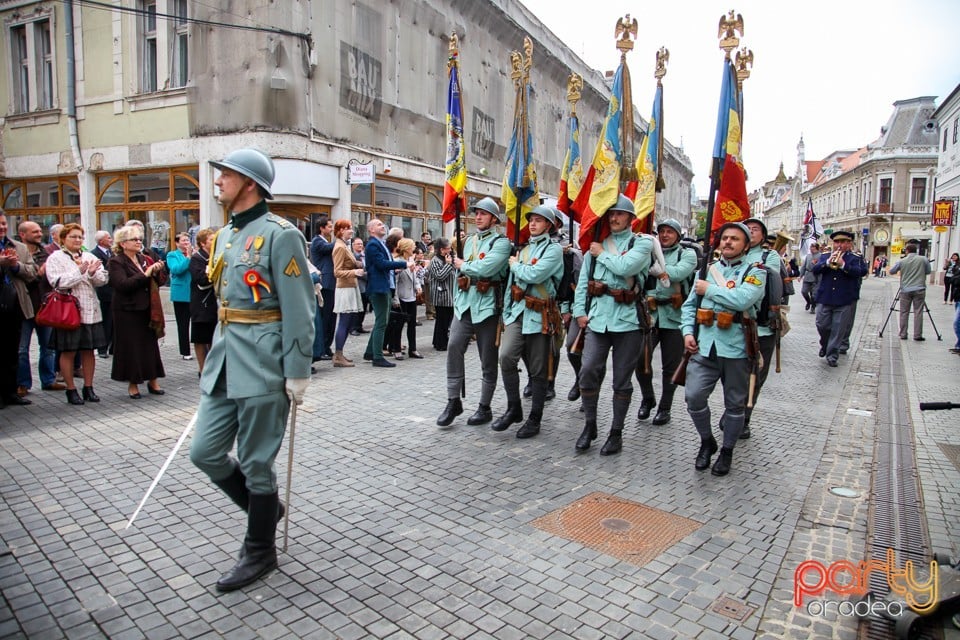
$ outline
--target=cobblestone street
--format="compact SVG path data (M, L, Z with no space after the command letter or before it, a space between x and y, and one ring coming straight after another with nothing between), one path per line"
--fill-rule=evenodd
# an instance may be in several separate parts
M96 389L103 402L71 408L61 392L33 391L30 407L7 407L0 421L0 638L497 638L857 638L858 619L839 615L813 616L793 603L794 571L802 561L863 560L868 541L876 446L884 395L899 397L911 425L930 552L960 553L960 411L919 412L918 403L960 399L960 358L946 350L954 345L953 307L940 304L941 287L931 287L926 299L943 341L925 319L925 342L898 340L896 311L879 338L898 280L865 280L850 352L835 369L819 358L814 318L795 297L782 356L782 374L771 372L753 417L751 439L739 442L730 475L719 478L692 468L699 442L678 392L670 424L657 428L635 419L640 394L636 388L621 455L601 458L598 443L581 455L573 449L583 423L577 404L565 400L573 372L564 359L540 435L529 440L465 424L478 399L479 367L474 347L468 351L466 412L445 432L434 424L445 403L445 355L429 348L432 321L417 329L422 360L405 360L392 370L374 369L360 359L367 335L349 338L345 352L358 366L339 370L322 361L298 413L288 546L277 571L246 590L218 595L213 584L233 563L246 526L243 514L179 453L132 527L124 527L194 410L199 396L196 362L179 359L172 313L165 343L166 395L129 401L124 383L109 381L110 360L97 359ZM610 423L609 379L600 396L600 444ZM276 461L281 497L285 495L288 453L285 445ZM950 640L960 638L947 616L940 616L935 631ZM492 406L496 416L507 406L500 388ZM716 391L711 402L716 423L723 401ZM851 488L857 497L837 497L831 487Z

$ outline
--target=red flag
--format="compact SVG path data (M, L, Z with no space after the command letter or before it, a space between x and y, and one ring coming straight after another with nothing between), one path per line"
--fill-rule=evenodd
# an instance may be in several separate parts
M712 237L723 224L743 221L750 217L745 172L740 159L741 149L741 131L735 70L731 61L725 60L725 71L721 94L720 116L718 120L718 138L716 142L714 158L723 158L719 188L717 193L710 233Z

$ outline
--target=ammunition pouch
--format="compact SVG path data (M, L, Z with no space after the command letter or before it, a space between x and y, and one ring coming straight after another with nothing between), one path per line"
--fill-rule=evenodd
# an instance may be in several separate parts
M709 327L713 325L715 313L713 309L708 309L698 308L696 312L696 322L697 324Z
M532 296L522 296L525 302L526 308L542 314L550 308L550 301ZM511 291L514 295L515 292Z
M652 296L648 296L646 301L648 309L651 313L657 311L658 307L658 300Z
M457 279L457 285L460 291L465 291L469 290L470 284L470 278L467 276L459 276Z
M491 280L485 278L475 279L470 278L467 276L459 276L457 279L458 288L462 291L467 291L472 286L474 286L480 294L485 294L492 288L499 286L500 282Z
M631 289L608 289L607 293L618 303L623 304L634 304L637 298L637 293Z
M684 301L684 297L679 293L675 293L671 295L670 300L672 306L675 310L680 309Z
M734 324L740 324L743 317L741 312L718 311L710 309L698 308L696 315L696 323L705 326L713 326L715 321L718 329L724 330L728 329Z
M473 283L477 290L481 294L486 294L495 283L487 279L478 279Z
M588 283L587 291L589 295L594 297L607 294L608 288L606 284L600 281L593 280L589 280Z
M513 302L519 302L525 298L525 294L524 289L514 284L510 288L511 298ZM532 308L528 303L527 307ZM529 297L526 298L529 300Z

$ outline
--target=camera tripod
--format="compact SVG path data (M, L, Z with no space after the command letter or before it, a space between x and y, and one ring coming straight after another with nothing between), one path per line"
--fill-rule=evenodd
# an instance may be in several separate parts
M880 330L878 335L882 338L885 330L892 314L895 310L899 311L898 307L899 301L899 296L901 292L901 287L899 287L894 297L883 325ZM942 341L942 336L938 330L929 308L924 298L922 312L925 311L934 330L938 341Z

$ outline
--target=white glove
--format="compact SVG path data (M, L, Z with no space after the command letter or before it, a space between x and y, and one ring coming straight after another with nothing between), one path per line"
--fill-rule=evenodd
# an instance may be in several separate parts
M289 398L298 405L302 404L304 394L310 382L310 378L287 378L285 381L285 390Z

